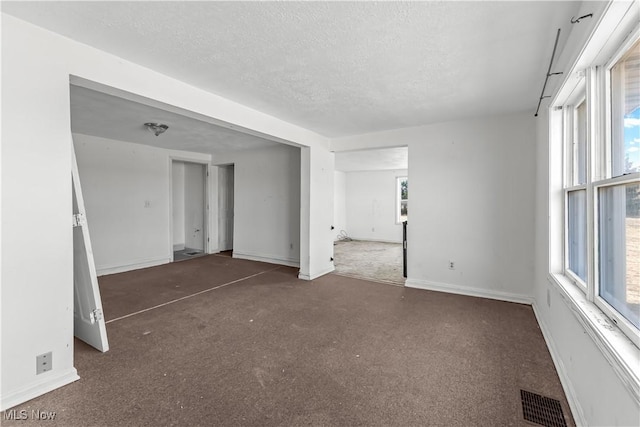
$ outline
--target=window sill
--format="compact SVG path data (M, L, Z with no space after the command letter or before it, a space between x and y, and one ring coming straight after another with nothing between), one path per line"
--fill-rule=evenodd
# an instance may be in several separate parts
M584 293L568 279L560 274L549 274L548 281L557 288L560 294L583 327L586 333L590 336L629 391L638 404L640 401L640 349L593 303L588 301Z

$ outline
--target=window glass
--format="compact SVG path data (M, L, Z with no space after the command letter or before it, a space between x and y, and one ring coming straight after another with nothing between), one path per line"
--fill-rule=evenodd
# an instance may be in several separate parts
M599 211L599 242L600 296L636 327L640 328L640 182L616 185L600 188L598 193Z
M586 282L587 278L587 250L586 195L586 189L568 192L568 213L567 217L568 239L567 245L568 255L568 268L581 279Z
M397 177L398 187L398 203L397 222L403 222L407 221L408 215L408 177Z
M627 173L640 172L640 41L638 41L631 48L611 69L611 106L612 140L611 148L612 176L616 177Z
M587 115L586 102L582 102L575 110L575 123L576 127L574 131L574 147L573 158L574 168L573 185L581 185L586 183L586 161L587 143L586 139L587 131L587 123L586 119Z

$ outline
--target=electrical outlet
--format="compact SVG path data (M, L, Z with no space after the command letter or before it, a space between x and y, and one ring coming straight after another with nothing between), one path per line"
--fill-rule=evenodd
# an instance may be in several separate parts
M449 261L448 267L450 270L454 270L455 268L455 262L453 261Z
M52 370L52 352L47 353L43 354L36 357L36 374L38 375L45 372Z

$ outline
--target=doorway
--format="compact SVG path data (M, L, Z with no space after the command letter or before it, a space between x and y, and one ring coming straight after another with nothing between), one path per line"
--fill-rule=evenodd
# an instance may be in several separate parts
M234 226L234 175L235 169L233 164L219 166L218 171L218 184L219 182L218 201L219 213L218 217L219 241L219 248L221 252L232 255L233 248Z
M334 264L336 273L389 283L401 285L405 284L404 265L404 227L407 220L408 200L408 147L392 147L357 151L341 152L335 154L334 205Z
M204 255L206 251L206 188L206 165L184 161L172 160L172 239L173 261L179 261Z

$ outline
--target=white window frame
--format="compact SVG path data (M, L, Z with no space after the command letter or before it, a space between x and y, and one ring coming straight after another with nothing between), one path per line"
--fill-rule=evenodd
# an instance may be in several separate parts
M640 331L617 310L610 305L605 299L600 296L600 273L598 267L600 263L594 262L594 304L603 311L625 335L629 336L636 344L640 342ZM633 183L637 183L640 179L640 173L634 173L600 181L593 183L594 203L594 229L595 233L594 246L594 256L599 247L598 234L596 229L599 225L598 218L598 193L601 188L611 187Z
M594 95L601 113L598 117L598 121L604 124L605 133L601 136L602 146L594 146L590 148L598 150L606 163L594 166L602 170L593 174L591 183L592 191L593 221L592 225L593 233L593 252L595 257L600 244L598 237L598 195L601 188L616 186L640 181L640 173L633 173L612 177L613 137L612 115L611 70L633 45L640 40L640 27L637 27L611 57L604 66L600 67L595 76L602 89ZM598 262L593 262L594 290L593 301L637 346L640 342L640 330L633 325L604 299L600 295L600 274Z
M569 193L575 191L583 190L587 191L587 198L588 196L588 192L586 184L580 186L564 188L564 199L563 203L564 209L564 250L563 269L564 275L586 294L588 288L587 283L569 268L569 251L568 247L569 241L569 230L568 223L569 219L568 210L568 203ZM590 252L587 248L587 282L591 275L589 269L589 254ZM589 225L587 219L587 235L588 233ZM589 206L587 202L587 211ZM587 239L587 247L588 245L588 237Z
M584 72L572 94L563 108L563 141L564 151L563 162L564 180L563 187L564 195L563 199L564 215L563 228L564 232L563 243L563 271L566 277L582 290L586 294L588 288L587 283L569 268L569 236L568 223L569 219L568 210L568 201L569 193L575 191L583 190L587 191L587 200L589 196L589 192L587 184L575 184L577 173L575 169L576 159L574 144L576 136L577 122L576 118L578 106L587 102L586 97L586 90ZM587 103L586 143L588 147L591 141L589 129L589 104ZM587 182L589 181L589 149L587 149L587 157L585 166L586 170ZM587 249L587 281L590 277L590 267L589 252ZM588 211L587 213L587 236L589 227ZM587 247L589 240L588 235L587 238ZM587 211L589 204L587 203Z
M585 45L565 70L562 83L554 95L549 108L549 283L557 289L565 302L608 361L636 401L640 404L640 331L599 296L598 247L598 193L600 188L640 180L640 174L636 173L619 177L611 177L611 159L609 150L611 134L610 112L608 103L610 96L608 84L609 70L628 50L640 36L640 26L637 19L640 9L638 2L630 3L611 2L607 5ZM567 271L567 193L583 186L569 186L569 175L566 167L568 152L566 144L568 131L574 127L565 120L571 105L576 105L583 93L581 87L582 81L587 101L587 182L584 187L587 191L587 281L582 285L577 275Z

